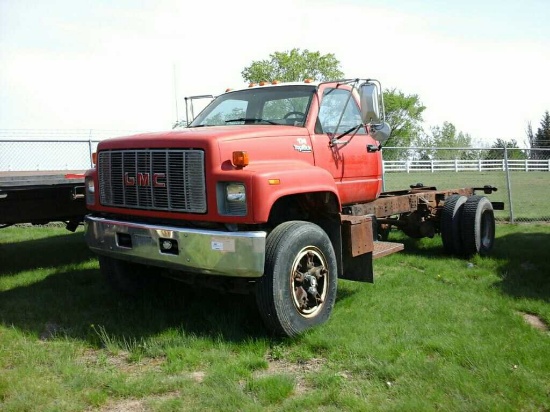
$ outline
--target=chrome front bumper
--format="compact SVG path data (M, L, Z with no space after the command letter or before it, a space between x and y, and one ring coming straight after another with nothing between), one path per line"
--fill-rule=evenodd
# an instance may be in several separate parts
M85 217L85 235L86 241L91 250L99 254L129 261L155 266L204 274L256 278L263 275L265 256L265 244L266 232L261 231L239 232L225 232L143 224L100 218L89 215Z

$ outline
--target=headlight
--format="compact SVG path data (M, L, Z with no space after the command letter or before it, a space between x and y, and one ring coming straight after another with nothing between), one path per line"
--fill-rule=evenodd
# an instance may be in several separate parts
M245 202L246 200L246 195L245 188L243 184L231 183L226 186L226 197L227 201L232 202Z
M94 181L92 177L87 177L85 178L86 198L86 204L91 205L95 204L95 185Z
M217 188L217 197L218 211L221 215L234 216L244 216L247 214L246 197L246 189L244 184L233 182L219 182Z

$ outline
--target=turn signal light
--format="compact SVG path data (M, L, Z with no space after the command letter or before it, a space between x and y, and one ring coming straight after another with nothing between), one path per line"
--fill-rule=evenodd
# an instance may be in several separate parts
M93 152L92 155L92 164L95 166L97 163L97 152Z
M241 168L247 166L249 163L249 157L247 152L245 151L234 151L232 154L232 163L235 167L239 167Z

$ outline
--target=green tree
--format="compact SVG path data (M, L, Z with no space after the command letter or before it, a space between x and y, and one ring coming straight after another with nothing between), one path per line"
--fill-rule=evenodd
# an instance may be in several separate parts
M533 131L531 122L529 121L527 124L526 132L527 138L527 143L529 148L533 147L535 143L535 139Z
M531 159L550 159L550 114L547 109L541 121L540 126L537 130L533 140L532 149L547 149L545 150L531 150Z
M423 120L422 115L426 107L421 103L418 95L414 94L407 95L401 91L395 89L386 89L384 93L386 120L392 129L390 137L386 143L387 146L408 148L422 133L422 124ZM384 158L388 160L407 159L408 149L392 149L384 151Z
M253 62L241 72L243 79L249 82L272 81L277 80L284 82L301 81L308 78L318 81L335 80L343 78L344 74L340 69L340 61L331 53L322 55L320 52L311 52L307 49L302 51L298 48L291 49L293 50L282 52L275 52L267 59Z
M507 150L508 159L527 159L526 151L520 150L516 140L514 139L507 141L499 138L494 142L489 151L486 152L484 158L488 160L493 159L504 159L504 149L513 149L511 150Z
M477 158L475 151L470 150L472 139L470 135L461 131L457 131L456 127L450 122L445 121L441 126L437 126L431 127L430 134L419 134L417 138L413 142L415 146L421 148L417 152L416 157L420 160L443 159L473 159ZM450 150L436 149L438 148L450 148Z

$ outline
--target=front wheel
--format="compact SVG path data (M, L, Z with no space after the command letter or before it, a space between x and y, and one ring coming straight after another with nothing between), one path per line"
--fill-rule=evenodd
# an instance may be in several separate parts
M266 258L264 274L259 280L256 286L256 299L260 313L267 328L275 334L286 336L295 336L310 328L321 324L328 320L335 302L337 286L337 270L336 259L333 247L326 233L318 226L310 222L298 221L290 221L277 226L266 239Z

